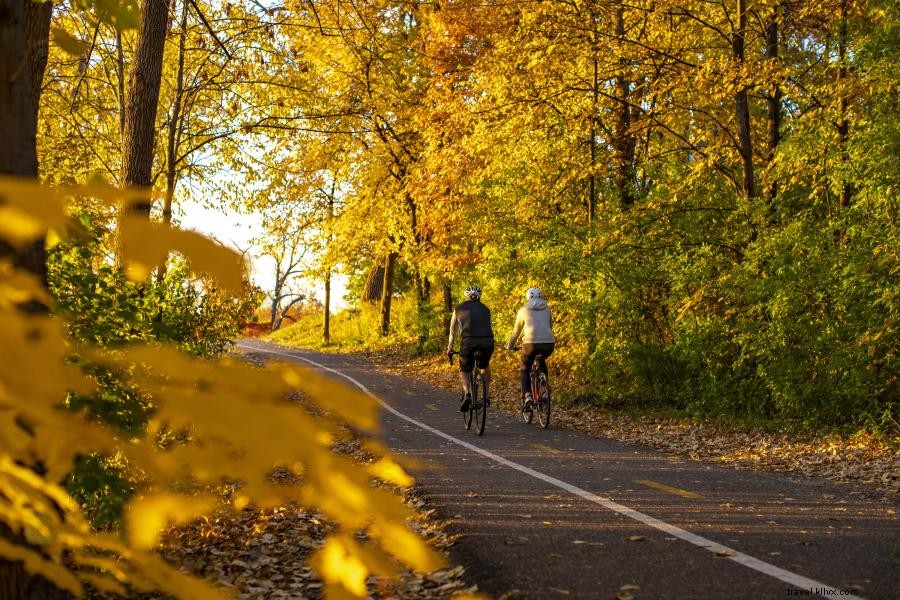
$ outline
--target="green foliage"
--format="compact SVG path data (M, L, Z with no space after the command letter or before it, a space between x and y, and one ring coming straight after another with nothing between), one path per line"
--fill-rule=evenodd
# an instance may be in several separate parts
M349 350L399 348L413 354L418 352L418 335L425 334L427 341L424 352L434 352L445 347L446 342L439 310L433 302L429 304L424 313L420 315L415 297L403 296L393 299L391 317L391 335L380 336L380 306L376 303L361 303L355 308L344 310L331 316L330 324L332 340L329 349L341 348ZM324 348L322 333L323 315L322 310L305 310L296 322L271 334L266 338L274 342L303 347Z
M73 470L66 482L66 488L69 493L81 506L90 520L92 527L98 530L118 529L121 524L126 505L134 494L134 484L124 476L122 465L117 465L114 460L103 459L95 455L78 457L75 462Z
M71 336L90 344L111 345L153 340L175 344L190 354L203 357L216 356L228 348L243 322L249 317L258 298L248 292L244 297L237 297L225 290L217 288L211 280L194 277L183 260L172 259L161 282L154 279L138 283L130 280L123 269L116 267L109 259L109 250L104 248L100 229L93 228L85 239L59 243L51 249L48 259L49 286L60 309L69 315L68 325Z
M132 343L157 341L175 345L193 356L214 357L227 350L257 298L249 294L241 299L215 288L210 281L194 278L183 260L172 260L161 282L155 278L139 283L131 281L124 272L109 261L102 230L92 226L86 216L82 221L86 231L79 239L66 240L55 245L48 254L48 277L50 290L61 313L67 316L66 326L71 337L90 346L119 347ZM154 411L152 398L129 382L129 377L108 368L83 362L80 366L97 384L90 394L69 392L65 407L76 413L85 410L93 417L130 437L142 436ZM119 527L124 505L135 492L123 465L98 455L80 456L66 482L67 491L83 506L93 526L104 529Z

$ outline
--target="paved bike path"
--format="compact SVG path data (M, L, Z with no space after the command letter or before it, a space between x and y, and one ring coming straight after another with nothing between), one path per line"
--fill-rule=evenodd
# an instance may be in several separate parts
M621 593L639 598L787 598L819 591L824 598L854 591L864 598L895 598L900 596L900 531L896 505L852 497L847 489L824 481L742 471L667 456L661 453L560 429L543 430L500 412L490 412L484 438L463 429L455 395L412 379L381 373L360 358L284 348L247 340L240 345L267 353L268 357L312 363L343 374L382 399L395 412L384 411L382 438L396 451L427 462L428 467L416 469L417 482L459 539L452 551L453 559L466 567L471 581L496 598L614 598Z

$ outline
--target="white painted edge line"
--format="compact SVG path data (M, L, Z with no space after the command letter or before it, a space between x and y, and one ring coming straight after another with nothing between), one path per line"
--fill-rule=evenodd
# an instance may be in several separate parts
M248 350L283 356L304 362L344 378L377 401L383 408L395 416L449 441L481 455L493 461L545 482L629 518L649 526L669 535L683 540L754 570L802 589L821 590L821 597L830 597L842 595L838 589L771 564L670 524L661 520L602 497L551 476L512 461L457 438L401 413L386 403L355 378L299 355L237 344ZM864 600L861 596L852 596Z

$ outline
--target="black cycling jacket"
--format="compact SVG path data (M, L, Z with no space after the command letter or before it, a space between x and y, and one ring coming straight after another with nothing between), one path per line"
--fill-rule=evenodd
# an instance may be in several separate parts
M482 303L476 300L469 300L458 305L454 310L450 328L450 337L448 343L448 349L452 349L457 336L462 340L469 338L493 338L490 310Z

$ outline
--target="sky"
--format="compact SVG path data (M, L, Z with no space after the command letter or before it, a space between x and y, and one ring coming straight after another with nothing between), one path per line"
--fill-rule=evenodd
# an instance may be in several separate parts
M251 280L265 291L269 292L274 288L275 274L275 264L272 258L261 256L259 248L253 244L252 239L262 234L262 219L260 214L237 214L207 207L195 201L188 200L176 207L176 219L181 229L197 231L239 251L247 251L251 265ZM332 279L332 310L336 312L348 307L343 298L346 292L346 277L337 273ZM324 284L320 281L304 281L298 282L298 287L310 293L320 301L324 301Z

